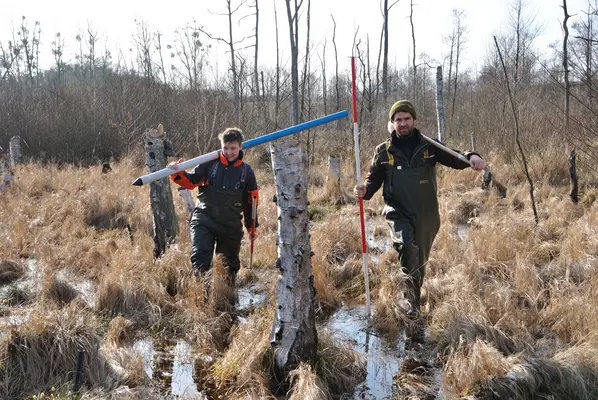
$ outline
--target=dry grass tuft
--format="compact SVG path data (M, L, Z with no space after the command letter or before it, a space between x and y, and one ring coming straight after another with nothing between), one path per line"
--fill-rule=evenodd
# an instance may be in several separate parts
M129 210L115 193L112 198L99 198L94 196L86 198L83 204L84 221L87 225L92 226L98 229L121 229L126 227L127 223L127 214Z
M99 312L105 312L112 316L116 316L120 314L142 324L150 324L156 322L159 318L159 309L153 304L151 296L141 282L131 280L121 276L120 278L113 278L101 283L98 289L96 307Z
M598 371L582 364L574 364L561 362L553 359L543 359L527 358L520 364L516 365L506 374L495 378L489 377L480 384L480 389L475 398L487 400L504 399L510 399L519 400L540 398L589 400L598 398Z
M448 214L448 220L455 224L465 224L472 218L478 217L480 213L480 203L469 199L465 199L453 210Z
M12 283L14 284L9 285L7 290L5 294L6 302L10 306L21 305L25 304L34 298L34 296L31 292L29 288L22 286Z
M595 202L598 197L598 189L592 189L594 188L590 189L587 189L584 193L580 201L581 204L587 208L591 207Z
M212 266L208 279L211 276L212 281L209 295L210 297L210 303L214 310L218 312L229 312L233 311L235 302L235 282L228 270L228 268L225 264L226 259L222 256L218 256L214 258Z
M381 276L376 300L374 304L373 325L379 332L394 337L397 335L400 329L408 324L408 320L405 314L408 308L408 303L403 297L401 289L405 287L407 275L387 265L381 268Z
M248 285L255 283L259 281L259 277L255 270L248 268L244 268L242 267L239 271L237 275L236 281L238 286L240 287Z
M312 230L311 247L315 254L325 256L326 261L330 264L342 264L352 253L361 253L361 233L358 219L350 218L340 215L331 215L326 217L322 224L317 226Z
M356 254L349 257L342 265L334 266L332 270L333 274L333 280L334 284L338 287L342 287L348 282L352 280L356 277L362 275L363 263L363 259L358 255Z
M446 392L461 395L467 394L470 388L474 387L479 382L488 378L505 376L513 364L513 361L505 357L497 350L490 345L477 338L474 342L467 344L463 342L458 345L445 362L443 385ZM513 397L506 396L505 399L513 399Z
M110 321L108 327L108 331L105 338L107 342L113 346L118 346L122 345L125 340L127 340L131 333L130 331L134 324L132 321L127 319L122 316L117 316Z
M60 311L51 313L38 312L28 321L13 329L2 349L3 368L0 369L0 398L24 398L40 392L47 392L53 387L72 380L72 374L79 351L84 351L85 359L83 370L83 387L109 387L114 383L115 377L103 357L99 354L100 332L98 321L83 309L70 306Z
M79 296L79 292L75 289L67 282L58 278L54 275L47 280L42 290L42 292L46 299L53 301L60 307L71 302Z
M232 342L221 358L217 360L213 366L212 382L218 393L227 398L233 397L233 393L239 393L247 389L259 387L268 387L269 371L273 361L273 355L269 343L269 336L273 315L271 310L264 310L251 314L247 323L235 326L231 334Z
M4 285L10 283L22 278L26 275L26 269L21 263L13 261L7 260L2 260L0 263L0 285Z
M330 395L319 378L308 364L302 363L288 375L291 381L291 389L288 398L290 400L301 400L305 399L322 400L329 399Z
M461 344L469 344L480 340L492 346L501 353L506 356L516 353L524 349L523 345L517 342L511 337L496 327L486 325L466 317L462 317L451 321L451 324L443 331L443 337L439 340L438 347L441 349L449 347L456 348Z
M318 343L317 360L315 368L317 377L321 380L320 388L327 388L327 391L334 397L341 397L352 392L359 382L363 381L365 374L365 361L359 353L352 349L335 343L333 336L328 332L320 332L318 338Z

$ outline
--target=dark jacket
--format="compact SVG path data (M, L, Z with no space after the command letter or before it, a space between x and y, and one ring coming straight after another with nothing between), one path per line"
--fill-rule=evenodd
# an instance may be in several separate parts
M463 169L469 167L467 163L458 159L425 141L418 130L414 128L412 134L407 137L399 137L394 131L385 142L377 146L365 183L366 192L363 198L368 201L382 185L383 187L383 198L387 207L385 214L391 211L411 221L414 226L432 224L427 228L434 230L439 223L435 167L437 163L456 169ZM467 158L475 153L464 153Z
M191 190L198 187L198 199L196 207L204 214L209 215L217 222L225 223L229 220L237 220L244 216L244 224L247 229L252 228L252 204L259 201L258 188L254 172L250 166L242 161L244 153L240 151L239 158L231 164L221 152L219 158L197 166L192 173L181 171L171 176L171 180L179 185Z

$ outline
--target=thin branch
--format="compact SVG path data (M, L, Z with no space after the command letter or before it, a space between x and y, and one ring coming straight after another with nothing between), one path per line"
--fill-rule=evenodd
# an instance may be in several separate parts
M540 223L536 207L534 196L534 187L533 182L529 174L526 158L519 139L519 121L517 112L509 82L508 74L500 48L497 41L496 36L493 36L496 47L500 60L505 77L507 89L512 110L515 122L516 132L516 142L521 155L525 173L530 187L530 197L532 205L532 208L536 224Z

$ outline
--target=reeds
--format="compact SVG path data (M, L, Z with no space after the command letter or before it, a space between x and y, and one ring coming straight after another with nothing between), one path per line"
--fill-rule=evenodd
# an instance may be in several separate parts
M4 337L0 351L0 397L22 397L64 386L71 380L78 349L86 350L86 386L82 398L128 397L141 399L155 396L138 360L127 355L126 346L138 336L185 337L199 353L212 357L201 368L199 382L210 394L242 399L274 398L280 390L293 398L342 398L364 377L360 358L325 333L320 335L317 361L311 366L303 364L282 382L272 372L272 350L268 341L274 314L278 224L274 183L266 169L257 172L261 180L260 222L252 266L248 266L249 252L247 237L243 242L237 287L254 281L270 292L271 300L250 314L244 323L231 308L235 296L224 266L215 261L210 299L204 282L193 275L189 259L191 247L184 207L178 207L180 238L158 261L153 256L152 224L147 187L131 188L130 179L141 171L131 160L122 160L107 174L84 168L29 165L20 167L21 178L0 198L0 286L4 313L24 318ZM441 228L434 244L423 287L427 345L437 351L441 367L433 366L441 376L446 396L523 399L535 392L560 398L594 399L598 367L597 319L592 317L598 304L598 212L595 189L582 186L581 205L570 204L563 182L564 165L533 156L529 164L537 180L536 195L541 223L534 224L524 178L513 166L495 159L495 168L509 188L507 198L479 189L479 176L471 171L439 170ZM344 304L365 302L358 211L355 204L332 205L326 192L323 165L316 165L310 196L312 265L320 318L324 318ZM385 219L379 212L384 202L379 194L365 204L368 229L376 234L380 249L370 249L369 267L374 329L389 339L409 327L402 292L406 278L400 269L396 251L389 245ZM398 376L398 396L429 392L430 379L416 379L408 368ZM35 257L35 268L25 263L24 257ZM85 293L77 284L81 279L89 283ZM77 297L97 299L87 305ZM133 242L124 226L128 224L133 231ZM348 194L354 184L344 184Z

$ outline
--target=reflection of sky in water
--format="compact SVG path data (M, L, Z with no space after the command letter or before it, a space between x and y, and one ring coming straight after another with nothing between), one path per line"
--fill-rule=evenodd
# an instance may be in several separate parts
M133 352L139 354L142 359L144 370L150 379L153 379L155 366L155 361L157 357L166 357L172 360L172 371L161 371L171 376L171 380L170 395L188 398L201 399L205 398L202 394L198 392L196 384L194 380L194 361L196 357L192 352L192 348L191 344L183 340L179 339L174 347L164 353L157 351L151 338L145 338L134 343L133 348Z
M266 294L257 292L258 287L254 284L239 288L237 292L238 294L238 304L237 309L241 310L245 310L252 306L257 307L263 304L266 300Z
M153 342L150 338L145 338L134 343L133 347L133 351L137 353L141 356L144 368L144 370L150 379L154 378L153 377L153 359L156 353Z
M461 242L465 242L467 238L470 226L463 224L458 224L457 227L456 232Z
M390 239L386 229L384 232L384 234L376 236L375 237L374 232L376 225L371 219L367 219L365 225L367 246L368 250L376 250L380 252L384 252L388 250L390 246Z
M183 340L178 340L173 352L174 356L172 376L172 395L179 396L199 395L196 385L193 378L194 358L191 353L192 348L190 344Z
M396 347L391 348L381 342L380 338L367 330L367 313L365 307L357 307L352 309L343 308L336 312L330 320L328 326L336 338L344 342L351 344L353 348L365 357L367 364L367 375L364 382L356 388L354 399L375 399L380 400L392 397L393 376L397 374L404 354L405 338L401 337Z

